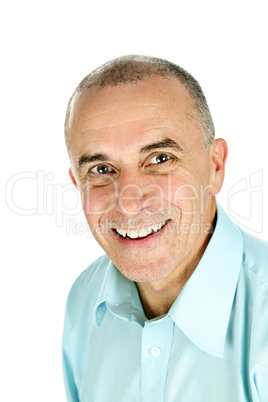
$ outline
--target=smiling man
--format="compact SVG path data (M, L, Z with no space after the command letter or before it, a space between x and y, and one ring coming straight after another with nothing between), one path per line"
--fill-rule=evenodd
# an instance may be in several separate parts
M227 143L222 139L214 139L214 127L204 94L196 80L182 68L164 60L139 56L127 56L112 61L89 74L77 87L68 105L65 126L65 138L71 161L70 177L80 192L85 215L91 231L106 254L91 265L76 281L69 295L66 311L63 345L63 358L67 401L125 402L190 401L268 401L267 378L268 332L268 276L266 267L268 258L266 245L244 233L232 223L216 201L214 196L221 190L227 153Z

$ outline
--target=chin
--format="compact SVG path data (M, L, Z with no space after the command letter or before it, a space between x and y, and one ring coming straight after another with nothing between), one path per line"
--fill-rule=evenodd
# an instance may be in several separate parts
M126 277L131 280L135 282L153 282L158 281L165 278L171 273L170 266L169 264L169 269L165 269L162 265L160 269L159 268L157 269L155 265L151 267L147 265L139 266L138 266L134 264L130 266L132 267L126 267L125 265L122 269L120 265L116 265L120 272ZM134 266L136 267L134 269L133 266Z

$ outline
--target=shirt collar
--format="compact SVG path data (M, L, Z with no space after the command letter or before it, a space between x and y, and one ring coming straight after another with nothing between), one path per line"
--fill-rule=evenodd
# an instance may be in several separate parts
M100 326L107 309L108 308L112 314L124 320L137 322L143 326L146 319L141 304L135 283L131 281L121 274L111 261L109 261L102 287L100 291L98 300L95 307L95 321L98 327Z
M217 203L217 223L212 237L198 265L181 292L170 311L170 315L176 324L194 344L206 352L219 357L223 356L225 340L232 306L236 288L241 265L243 250L243 246L242 235L239 229L235 226L221 207Z

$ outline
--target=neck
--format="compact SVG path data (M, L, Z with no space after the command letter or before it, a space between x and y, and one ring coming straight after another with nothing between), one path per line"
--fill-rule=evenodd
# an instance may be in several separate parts
M151 282L147 282L137 283L137 286L145 314L148 319L151 319L162 315L167 314L174 302L180 293L185 284L192 274L201 258L201 254L198 258L190 264L182 269L179 270L178 267L166 278L157 281Z
M196 245L183 260L175 268L169 275L168 277L152 282L141 282L137 283L137 287L146 317L150 319L167 314L173 304L177 298L186 283L194 271L202 257L205 250L211 238L212 234L207 234L199 235L199 240ZM211 225L215 218L216 206L212 209L212 213L210 219Z

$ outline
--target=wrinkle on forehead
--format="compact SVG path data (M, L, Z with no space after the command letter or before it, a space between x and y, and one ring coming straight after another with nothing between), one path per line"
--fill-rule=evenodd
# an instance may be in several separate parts
M87 134L91 135L89 134L92 132L99 131L111 128L118 128L128 124L143 122L146 122L146 119L141 118L143 119L134 119L123 121L120 122L122 123L107 124L103 124L97 127L93 127L87 130L81 132L82 135ZM147 128L143 128L139 131L146 133L145 132L156 130L162 130L160 129L167 130L172 128L167 124L168 125L161 125L157 126L151 125L153 126ZM185 128L186 124L179 121L176 121L176 125L181 129ZM162 121L168 121L166 122L173 121L169 118L161 118Z
M96 114L85 111L82 115L77 116L73 121L71 132L74 137L76 134L89 135L98 131L101 133L101 130L122 128L124 126L128 129L127 125L132 125L131 129L136 125L137 132L142 132L144 133L155 130L165 130L174 129L174 124L178 130L186 131L188 125L194 122L197 129L199 129L198 124L195 123L196 119L192 112L189 110L167 110L163 105L145 106L146 105L133 107L131 106L121 108L115 107L115 109ZM134 113L128 113L131 109ZM145 123L143 128L141 123Z
M176 124L176 129L174 132L174 124L173 126L169 124L156 126L152 124L152 126L138 127L137 126L124 129L122 129L123 125L112 127L114 126L96 128L84 131L79 133L80 141L76 141L76 137L72 139L76 144L76 148L80 157L86 150L90 153L103 153L108 155L113 150L114 155L122 156L122 152L132 154L138 153L143 146L146 146L167 138L173 139L184 152L190 152L194 144L191 145L186 139L187 131L185 124ZM202 139L200 135L200 147L202 147ZM181 133L181 135L174 135L176 131ZM196 144L196 139L192 142ZM116 143L116 148L113 147Z
M99 113L99 108L93 108L85 106L82 110L76 110L72 122L72 126L79 126L84 123L92 125L92 129L104 128L116 125L121 126L127 123L138 122L156 118L156 115L161 117L164 120L170 120L171 116L175 115L174 111L169 111L169 115L167 117L167 112L164 107L160 104L156 105L146 105L144 104L132 106L133 105L120 105L120 107L117 104L113 105L107 105L110 107ZM103 104L99 107L103 109ZM101 120L101 126L99 125Z
M76 108L73 115L73 121L79 114L79 119L81 118L81 114L87 114L87 117L90 121L90 118L95 119L111 114L113 115L114 114L114 110L118 110L118 106L116 104L114 105L108 104L109 108L110 109L105 110L101 113L98 113L98 112L100 108L104 109L104 103L100 102L99 105L95 104L91 106L89 105L82 105L79 109L79 107ZM160 104L154 104L150 103L149 105L147 104L125 105L121 106L120 111L120 112L125 111L131 109L135 110L136 109L140 109L142 106L143 110L145 109L151 109L153 110L158 107L160 108L163 106Z

